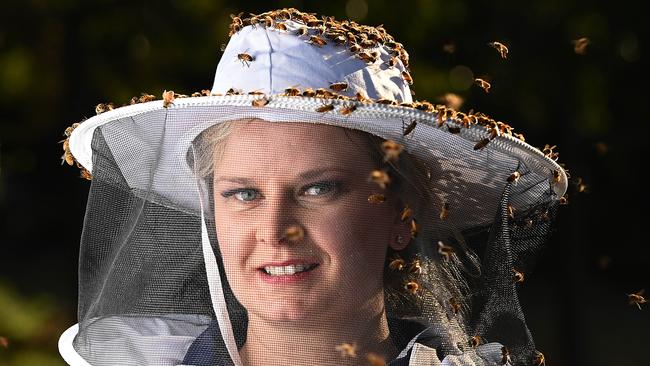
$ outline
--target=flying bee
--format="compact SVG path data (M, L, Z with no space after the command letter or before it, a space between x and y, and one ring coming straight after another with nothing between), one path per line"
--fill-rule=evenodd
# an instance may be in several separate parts
M450 305L454 314L458 314L461 308L461 304L460 303L455 297L451 297L449 300Z
M0 336L0 347L2 347L6 349L9 348L9 342L8 338L4 337L5 336Z
M331 89L338 92L344 92L346 91L348 87L348 83L344 82L338 82L334 83L331 83L329 87Z
M489 93L489 89L491 88L491 84L484 80L479 78L476 78L475 81L476 84L480 87L487 93Z
M411 85L413 84L413 80L410 74L406 71L402 71L401 76L402 74L402 77L407 84Z
M244 65L250 68L250 62L252 62L256 59L254 57L249 54L245 53L240 53L237 55L237 59L241 61L243 66Z
M341 356L341 357L345 358L346 357L356 358L356 353L357 347L356 343L351 344L347 343L343 343L335 347L336 351L340 352Z
M439 216L441 220L445 220L448 218L449 212L449 204L446 202L445 201L441 207L441 211Z
M502 361L501 359L502 365L511 365L511 362L510 353L507 347L503 346L501 349L502 357Z
M494 48L499 52L501 57L504 59L508 58L507 57L508 52L509 52L507 47L503 44L495 41L496 42L492 42L488 43L489 46Z
M476 143L476 145L474 145L474 150L480 150L485 147L487 146L487 145L490 141L490 139L486 137L482 140Z
M334 110L335 107L334 104L325 104L320 107L316 109L317 112L322 113L328 112Z
M320 37L318 36L310 36L310 38L309 42L314 45L320 47L322 47L326 45L328 43Z
M410 229L411 236L414 238L417 237L418 229L419 228L415 218L411 218Z
M404 288L412 294L416 294L420 287L418 283L416 281L412 280L405 283Z
M381 203L385 202L386 198L383 194L371 194L368 198L368 202L373 203Z
M392 270L398 271L402 271L405 267L406 264L404 260L398 257L395 257L389 264L389 268Z
M420 275L422 273L422 269L420 261L417 259L416 258L409 266L409 273L416 275Z
M480 336L476 335L474 336L472 336L469 342L469 344L470 346L475 348L479 346L482 342L482 338Z
M511 183L515 183L518 182L519 178L521 177L521 173L518 172L518 171L514 171L507 179L507 181Z
M381 143L381 147L384 154L384 162L391 161L396 161L404 149L403 145L400 144L392 140L387 140Z
M647 303L647 301L644 297L643 295L644 293L644 289L641 289L635 293L626 295L628 296L629 304L632 305L636 305L641 311L641 304Z
M298 88L294 87L289 87L284 90L284 95L287 96L296 96L300 95L300 91Z
M265 106L269 103L269 99L265 97L262 97L264 98L253 100L252 102L252 106L257 107L261 107Z
M576 184L576 189L578 193L588 193L588 186L583 182L583 178L579 177L578 177L575 184Z
M441 241L438 241L438 253L442 256L444 260L448 260L451 255L455 253L455 249L451 246L445 244Z
M298 241L304 238L304 231L301 226L295 225L289 227L285 230L284 237L293 242Z
M403 223L407 218L411 217L413 213L411 208L406 205L402 211L400 218Z
M444 53L453 54L456 50L456 45L453 43L445 43L442 48Z
M380 188L385 189L386 185L390 183L390 178L387 172L383 170L373 170L370 175L369 179L374 182L378 184Z
M384 359L380 356L374 353L369 353L366 355L366 359L370 365L371 366L386 366L386 363Z
M525 279L525 274L513 268L512 270L514 273L514 279L516 283L523 283Z
M507 213L510 218L514 220L515 218L515 209L510 202L507 206Z
M350 114L356 110L357 109L357 105L355 104L351 104L341 109L340 112L342 115L346 115Z
M162 94L163 102L163 106L164 108L168 108L173 102L175 98L175 94L174 92L170 90L170 91L165 90Z
M577 54L582 55L586 54L586 49L590 42L590 39L586 37L583 37L576 40L573 40L572 42L574 46L574 52Z
M536 351L534 358L534 366L545 366L545 358L544 354L538 351Z
M412 132L415 128L417 124L417 123L414 119L405 129L403 125L403 136L405 136Z

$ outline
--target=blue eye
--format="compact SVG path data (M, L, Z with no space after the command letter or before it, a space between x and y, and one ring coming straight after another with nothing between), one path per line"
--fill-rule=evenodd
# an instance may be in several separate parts
M332 182L320 182L307 186L306 187L303 192L309 196L319 196L327 194L337 190L340 182L330 181Z
M228 198L234 195L237 200L244 202L250 202L256 199L258 195L258 194L256 190L252 189L238 189L236 190L232 190L224 192L221 195L226 198Z

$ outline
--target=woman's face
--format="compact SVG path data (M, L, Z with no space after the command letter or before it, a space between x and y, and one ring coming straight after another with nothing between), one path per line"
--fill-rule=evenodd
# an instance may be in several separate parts
M376 167L371 158L369 147L356 132L345 133L343 128L318 124L296 123L275 123L255 120L237 127L225 140L223 154L214 164L214 201L217 236L228 280L237 298L249 312L249 316L256 316L269 321L316 320L346 315L372 305L383 292L383 268L387 246L395 242L396 235L408 236L408 229L399 219L399 207L389 195L384 203L372 203L367 199L371 194L388 193L367 178ZM299 227L304 235L288 239L284 232L291 227Z

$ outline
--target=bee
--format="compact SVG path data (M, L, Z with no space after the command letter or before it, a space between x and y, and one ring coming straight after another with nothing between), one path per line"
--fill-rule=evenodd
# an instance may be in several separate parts
M342 358L349 357L354 358L357 356L356 353L357 347L356 343L351 344L347 343L343 343L335 347L336 351L340 352Z
M509 351L507 347L503 346L501 349L502 356L502 360L501 361L503 365L511 365L511 360Z
M482 338L480 336L476 335L474 336L472 336L469 342L469 345L474 348L479 346L482 342Z
M392 57L387 61L386 62L389 67L396 67L397 64L399 60L397 57Z
M558 170L554 170L553 173L553 182L555 183L559 183L561 180L561 172Z
M110 102L108 103L101 103L97 105L96 104L95 111L98 116L100 114L114 109L114 103Z
M418 225L414 217L411 219L410 230L411 235L413 238L417 237L418 229Z
M550 221L550 215L548 211L549 210L547 210L543 212L540 216L542 220L547 222Z
M446 201L441 207L441 211L439 216L441 220L445 220L448 218L449 212L449 205Z
M322 47L327 44L327 42L318 36L310 36L310 40L309 42L316 46L321 47Z
M565 196L560 197L559 201L560 205L567 205L569 203L568 194L563 195Z
M496 42L492 42L488 43L489 46L495 48L500 54L503 59L506 59L507 57L508 49L504 44L494 41Z
M341 109L340 112L342 115L346 115L350 114L356 110L357 108L356 104L351 104Z
M459 127L454 127L448 126L448 131L453 134L457 134L461 132L461 128Z
M195 92L191 94L191 97L200 97L203 95L199 92Z
M245 53L240 53L237 55L237 59L241 61L243 66L244 65L250 68L250 62L252 62L256 59L254 57L249 54Z
M351 43L353 44L349 47L349 51L356 54L362 51L361 45L360 47L357 43Z
M424 101L420 101L415 104L415 108L422 111L427 112L435 112L435 107L429 102L425 100Z
M416 294L420 287L418 283L416 281L412 280L411 281L407 281L404 286L404 288L412 294Z
M296 30L296 35L300 37L308 34L308 28L303 26L303 27L298 28L297 32Z
M276 23L275 26L276 29L283 31L287 31L287 28L285 24L283 23Z
M474 145L474 150L480 150L485 147L487 146L487 145L490 141L490 139L486 137L482 140L476 143L476 145Z
M574 46L574 52L577 54L582 55L586 54L586 51L587 47L590 43L590 39L586 37L583 37L576 40L573 40L572 42Z
M420 261L416 259L409 265L409 273L416 275L420 275L422 273L422 269Z
M404 80L407 84L411 85L413 84L413 80L410 74L406 71L402 71L402 73L401 74Z
M579 177L578 177L575 184L576 184L576 189L578 193L588 193L588 186L583 182L583 178Z
M451 255L455 253L455 249L451 246L445 244L441 241L438 241L438 253L442 256L444 260L448 260Z
M381 203L385 202L386 198L383 194L371 194L368 198L368 202L373 203Z
M364 96L361 92L357 92L355 95L355 99L359 102L364 103L371 102L371 100Z
M248 92L248 95L264 95L265 93L261 91L257 90L256 91L252 91Z
M382 143L381 147L384 153L384 162L391 161L395 161L398 159L404 148L401 144L391 140L387 140Z
M315 110L318 112L323 113L328 112L334 110L335 107L334 104L325 104Z
M319 98L334 98L335 96L333 93L328 90L324 88L317 88L315 91L315 96Z
M264 98L258 99L252 101L252 106L257 107L262 107L268 104L269 103L269 99L265 97Z
M304 231L301 226L295 225L289 227L285 230L284 237L293 242L298 241L304 238Z
M201 89L201 94L204 96L209 96L211 95L211 91L207 89L203 89L202 91Z
M376 100L376 103L387 105L390 105L395 106L399 104L396 101L388 99L382 98Z
M405 129L403 125L403 136L405 136L412 132L415 128L417 124L417 123L414 119Z
M545 358L544 354L538 351L534 351L536 352L534 358L534 366L545 366Z
M451 54L455 53L456 49L456 45L453 43L445 43L442 48L445 53Z
M367 52L359 52L358 54L357 52L357 57L361 59L363 61L369 64L372 64L376 62L377 60L377 58L373 55Z
M545 144L544 148L542 149L542 153L547 157L555 161L558 159L559 153L558 153L554 151L557 147L556 145L550 146L552 145Z
M390 183L390 178L387 172L383 170L373 170L370 175L369 179L374 182L378 184L382 189L386 189L386 185Z
M392 270L398 271L402 271L404 268L406 264L404 260L398 257L395 257L389 264L389 268Z
M630 306L631 305L636 305L641 311L641 304L647 303L647 300L643 297L644 289L642 289L637 292L632 294L627 294Z
M531 218L527 218L525 221L525 222L526 227L530 227L529 228L533 226L533 220Z
M80 177L83 178L87 180L92 180L92 176L90 172L84 168L82 167L80 171Z
M517 172L519 171L514 171L507 179L507 181L511 183L517 183L520 177L521 177L521 173Z
M484 80L479 78L476 78L475 81L476 84L480 87L487 93L489 93L489 89L491 88L491 84Z
M371 366L386 366L386 363L384 359L380 356L374 353L370 353L366 354L366 359L370 365Z
M460 303L455 297L451 297L449 300L450 305L454 314L458 314L461 308L461 304Z
M175 94L174 92L170 90L170 91L165 90L162 94L163 102L163 106L164 108L168 108L173 102L175 98Z
M284 90L284 95L287 96L296 96L300 95L300 90L297 88L293 87L289 87Z
M525 142L525 136L524 138L523 134L517 133L513 133L513 136L517 138L523 142Z
M234 95L241 95L243 94L242 90L233 88L231 88L227 90L226 93L227 96Z
M515 218L515 208L511 205L513 204L508 204L507 207L507 213L510 218L514 220Z
M268 16L265 16L264 18L264 22L266 27L269 28L273 27L275 23L272 17Z
M407 206L406 205L402 211L400 218L403 223L407 218L411 217L413 213L411 208Z
M0 336L0 347L2 347L6 349L9 348L9 342L8 338L4 337L5 336Z
M335 91L340 92L344 92L347 90L348 86L349 85L345 82L336 82L338 83L334 83L330 84L329 88Z
M512 270L514 273L514 278L516 283L523 283L525 279L525 274L513 268Z
M307 97L313 97L317 94L316 93L312 88L308 88L303 91L302 96Z

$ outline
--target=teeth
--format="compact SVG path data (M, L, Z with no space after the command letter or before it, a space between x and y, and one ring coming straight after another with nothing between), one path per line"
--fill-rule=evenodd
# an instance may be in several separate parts
M297 273L302 272L310 268L310 265L304 264L299 264L297 265L291 265L279 267L271 266L264 267L264 271L268 274L274 276L278 276L293 275Z

